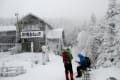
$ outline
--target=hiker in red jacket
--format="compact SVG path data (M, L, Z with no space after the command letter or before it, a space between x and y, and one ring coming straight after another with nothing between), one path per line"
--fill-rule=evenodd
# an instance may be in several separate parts
M63 58L63 61L65 69L65 74L66 80L69 80L69 73L70 71L70 76L71 80L73 80L73 71L71 61L73 58L73 57L69 48L68 48L64 50L62 54Z

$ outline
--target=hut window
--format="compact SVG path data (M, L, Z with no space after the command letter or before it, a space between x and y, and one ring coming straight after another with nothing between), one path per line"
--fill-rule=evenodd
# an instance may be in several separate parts
M26 31L27 30L27 26L24 26L23 31Z
M26 25L23 29L22 31L27 31L36 30L40 30L39 26L37 25Z
M34 30L34 25L31 25L31 30Z
M30 30L31 28L31 26L29 24L27 27L27 30Z
M24 25L23 31L27 31L31 29L30 25L26 25L25 27Z
M36 25L31 25L29 30L39 30L39 27Z
M5 32L1 33L0 34L3 36L7 36L7 33Z
M39 30L39 29L38 25L35 25L34 28L34 30Z
M31 24L28 28L28 30L32 30L32 27Z

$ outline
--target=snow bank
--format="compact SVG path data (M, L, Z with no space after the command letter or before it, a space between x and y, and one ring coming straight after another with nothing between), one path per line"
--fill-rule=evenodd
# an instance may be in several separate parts
M9 52L7 53L2 52L4 53L0 53L0 66L7 66L5 67L14 66L23 66L27 69L31 67L31 65L32 67L36 59L37 60L38 60L41 65L42 61L41 54L39 53L24 53L12 55L11 56Z
M101 66L101 68L94 70L91 72L91 77L92 79L90 80L106 80L110 77L114 77L118 80L120 80L120 75L119 77L120 73L120 69L119 69L116 67L102 68Z

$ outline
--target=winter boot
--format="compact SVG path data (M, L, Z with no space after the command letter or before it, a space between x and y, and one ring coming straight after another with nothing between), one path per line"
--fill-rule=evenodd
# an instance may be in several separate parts
M65 74L66 80L69 80L68 73Z
M75 80L73 78L73 73L70 73L70 76L71 80Z
M82 76L82 72L80 71L79 71L77 76L75 77L77 78Z

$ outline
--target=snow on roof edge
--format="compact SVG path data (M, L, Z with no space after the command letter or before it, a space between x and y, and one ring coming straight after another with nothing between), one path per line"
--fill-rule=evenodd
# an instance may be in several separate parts
M16 31L16 26L12 25L10 26L0 26L0 32L9 31Z

